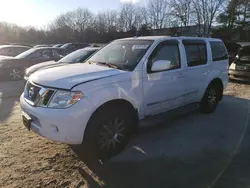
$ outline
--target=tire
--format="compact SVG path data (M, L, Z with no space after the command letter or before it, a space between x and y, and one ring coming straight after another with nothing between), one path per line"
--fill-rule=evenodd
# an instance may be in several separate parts
M20 69L14 68L10 70L9 75L10 80L15 81L22 80L23 79L24 71Z
M220 96L222 96L223 89L218 85L215 83L213 83L208 86L200 103L200 110L205 113L211 113L215 111L217 106L220 99Z
M82 145L83 149L94 158L100 159L104 160L114 156L121 152L128 142L131 131L130 130L132 119L128 115L130 114L124 110L120 110L112 108L104 108L96 113L93 117L91 117L90 121L87 126Z

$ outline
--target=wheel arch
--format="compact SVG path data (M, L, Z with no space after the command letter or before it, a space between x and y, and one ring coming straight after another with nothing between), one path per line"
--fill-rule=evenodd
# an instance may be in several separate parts
M121 109L125 110L126 112L131 113L131 117L135 123L136 126L131 128L134 130L135 130L138 128L139 116L138 110L132 105L132 103L127 100L123 99L114 99L107 101L102 104L97 108L96 108L92 114L89 119L86 127L84 133L84 138L90 123L93 119L94 118L95 118L101 113L105 111L107 111L112 108Z
M214 85L218 86L219 91L220 95L218 99L218 101L221 101L222 100L224 87L223 83L221 79L217 77L218 78L214 78L213 81L212 79L208 85L209 88L210 85Z

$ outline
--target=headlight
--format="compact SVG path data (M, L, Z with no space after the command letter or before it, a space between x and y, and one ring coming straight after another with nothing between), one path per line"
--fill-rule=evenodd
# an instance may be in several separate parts
M58 90L53 97L49 103L48 107L51 108L61 108L61 109L70 107L71 106L78 102L83 96L83 94L82 93L78 91L74 92L68 91Z
M235 70L236 68L236 67L235 63L232 63L229 68L231 70Z

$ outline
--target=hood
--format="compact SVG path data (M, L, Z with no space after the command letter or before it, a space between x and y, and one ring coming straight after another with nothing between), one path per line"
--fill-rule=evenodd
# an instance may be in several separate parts
M48 61L46 62L41 63L37 64L36 64L30 67L26 70L26 76L29 76L33 73L39 70L48 68L61 64L61 63L53 61Z
M0 54L0 62L1 60L10 59L16 59L14 57L8 56L1 56Z
M30 80L35 83L49 87L59 88L66 89L70 89L76 85L82 83L91 81L107 77L121 74L125 72L125 71L114 69L108 67L91 64L84 63L76 63L78 64L67 65L65 66L55 67L36 72L30 76L29 80Z

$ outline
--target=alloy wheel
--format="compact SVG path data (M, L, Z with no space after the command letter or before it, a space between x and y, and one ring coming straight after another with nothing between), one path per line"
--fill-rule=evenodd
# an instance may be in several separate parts
M208 103L211 108L213 106L216 105L217 101L217 97L216 90L215 88L209 88L208 93Z
M14 80L20 79L21 78L21 74L20 70L16 69L13 69L10 73L11 78Z
M120 118L115 118L111 120L106 124L102 125L99 134L99 148L102 150L108 150L108 151L116 149L120 145L123 143L126 137L126 128L125 123L124 121L119 119Z

